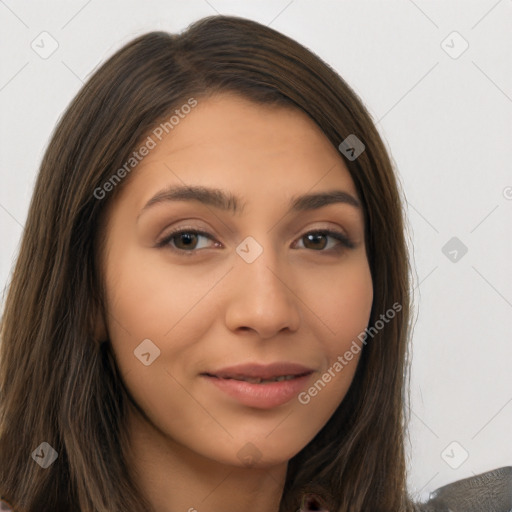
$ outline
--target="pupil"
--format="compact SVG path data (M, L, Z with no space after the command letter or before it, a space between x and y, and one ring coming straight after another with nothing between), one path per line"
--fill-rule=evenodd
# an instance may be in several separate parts
M184 233L179 236L180 241L186 240L185 241L185 247L191 247L189 246L193 245L193 239L196 235L195 234L188 233ZM189 243L192 242L192 244Z
M323 238L325 236L322 234L310 234L305 236L310 240L313 239L313 244L318 243L319 239L319 238ZM320 244L323 245L319 248L322 248L326 245L324 244Z

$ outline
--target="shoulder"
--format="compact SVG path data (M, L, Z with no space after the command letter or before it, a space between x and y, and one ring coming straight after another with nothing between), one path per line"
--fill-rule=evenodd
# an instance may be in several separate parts
M419 511L424 512L512 512L512 466L499 468L467 478L459 480L439 488L430 494L429 501L421 505Z

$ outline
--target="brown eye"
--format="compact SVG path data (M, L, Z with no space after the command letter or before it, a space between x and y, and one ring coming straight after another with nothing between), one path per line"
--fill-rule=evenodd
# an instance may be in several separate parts
M327 244L326 238L327 238L325 234L321 233L312 233L304 235L303 239L308 241L303 245L310 249L320 249L320 250L324 249Z
M167 248L182 255L192 256L199 252L200 249L208 248L208 246L198 247L200 240L204 238L208 240L214 241L214 238L207 232L190 228L180 228L170 233L157 243L157 247L162 248ZM346 248L354 248L355 246L351 241L344 233L333 230L317 230L306 233L298 240L303 242L303 248L317 252L327 253L338 252ZM338 242L329 247L329 238ZM219 246L218 241L214 245Z
M194 248L197 243L198 237L197 233L183 232L173 236L174 241L175 239L175 244L178 249L187 249Z
M304 240L304 247L318 252L323 252L338 251L344 248L354 248L355 246L349 238L344 233L333 230L318 230L305 233L300 240ZM326 249L328 245L327 241L329 238L337 240L338 243Z
M165 237L159 242L157 243L157 247L165 247L178 252L187 252L191 254L197 251L198 247L197 246L200 239L205 238L211 240L213 240L212 236L208 233L201 230L180 228L180 229L174 231Z

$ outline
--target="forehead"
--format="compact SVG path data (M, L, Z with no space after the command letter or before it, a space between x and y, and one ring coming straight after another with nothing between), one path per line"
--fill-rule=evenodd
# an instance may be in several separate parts
M171 127L167 125L168 133L159 140L152 136L156 143L151 151L137 166L130 178L130 191L146 198L159 187L173 183L183 185L194 184L238 190L245 197L265 196L269 201L276 191L287 192L287 197L315 189L342 188L357 197L354 184L342 157L315 122L302 110L290 106L259 104L234 94L224 93L204 99L197 99L198 103L188 114L180 116L179 122Z

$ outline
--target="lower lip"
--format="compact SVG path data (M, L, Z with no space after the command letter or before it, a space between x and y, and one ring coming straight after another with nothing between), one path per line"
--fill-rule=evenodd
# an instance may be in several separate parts
M311 374L311 373L290 380L257 384L233 379L225 379L203 375L206 379L228 395L234 398L244 405L251 407L264 409L276 407L284 404L299 394L306 384Z

